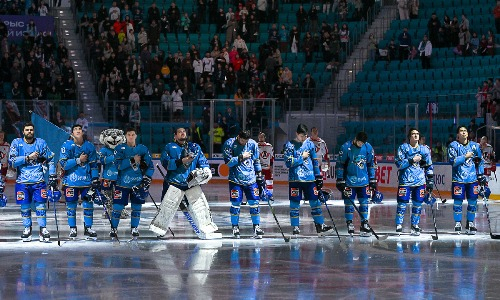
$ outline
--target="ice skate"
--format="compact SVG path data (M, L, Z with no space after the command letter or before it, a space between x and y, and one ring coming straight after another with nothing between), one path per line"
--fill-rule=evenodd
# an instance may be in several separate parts
M455 225L455 232L459 234L461 234L462 228L461 222L456 222Z
M360 231L360 236L363 237L370 237L372 235L371 228L367 221L365 220L361 222Z
M21 236L23 242L30 242L32 238L32 230L31 226L29 227L25 227Z
M237 225L233 225L232 228L233 237L237 239L240 239L241 236L240 235L239 226Z
M421 230L418 224L412 224L411 229L411 235L415 236L419 236L421 232Z
M299 226L293 226L292 235L294 238L298 238L298 236L300 233L300 231Z
M352 220L350 220L346 222L347 224L348 233L352 238L353 234L354 236L355 230Z
M77 236L77 228L75 227L70 227L70 229L69 238L75 240Z
M40 227L39 236L39 241L42 242L50 242L50 234L46 227Z
M401 234L403 230L403 226L401 224L397 224L396 227L396 233L398 233L398 235L402 235Z
M474 222L472 222L468 221L466 224L466 234L471 235L475 235L477 232L477 228L475 226Z
M85 226L84 235L87 240L97 240L97 234L95 230L94 230L90 227Z
M131 237L132 235L131 241L133 240L137 240L140 234L137 227L132 227L131 230Z
M254 232L253 237L256 239L262 239L263 235L264 235L264 231L261 229L259 225L254 224L253 226Z
M333 227L323 224L319 224L315 223L316 230L319 237L321 237L332 233L333 231Z
M111 228L111 230L109 234L110 238L113 240L117 240L117 229L115 228Z

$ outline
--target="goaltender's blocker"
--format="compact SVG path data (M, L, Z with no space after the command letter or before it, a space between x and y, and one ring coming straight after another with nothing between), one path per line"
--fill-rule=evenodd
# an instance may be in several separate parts
M218 228L213 221L208 203L200 185L205 184L213 177L207 160L198 144L187 141L186 132L185 128L179 128L175 131L174 138L174 142L167 144L160 158L162 165L167 171L165 181L168 187L160 205L160 210L151 223L150 230L159 235L164 235L168 232L168 227L178 209L180 204L184 200L195 224L200 231L196 233L200 239L217 239L222 238L222 234L217 232Z

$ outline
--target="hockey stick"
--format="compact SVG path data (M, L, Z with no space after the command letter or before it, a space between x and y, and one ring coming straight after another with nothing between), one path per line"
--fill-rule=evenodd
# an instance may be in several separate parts
M340 243L341 241L341 239L335 224L334 220L327 204L327 199L325 199L324 203L328 213L330 217L335 230L338 238L339 240ZM324 191L320 189L319 192L319 193L324 199Z
M361 219L363 219L363 218L359 209L355 204L353 200L346 194L346 191L344 191L344 197L346 197L351 203L357 212ZM370 228L370 230L377 239L377 240L381 239L379 237L373 229L372 226L369 225L368 220L366 220L367 223Z
M280 225L276 215L273 207L270 202L271 201L267 201L267 202L269 206L273 216L277 224L282 236L283 236L284 241L288 243L290 240L290 238L285 237L284 233Z
M489 228L490 233L490 237L493 239L500 239L500 235L496 234L493 234L492 230L491 229L491 223L489 215L488 203L488 199L485 194L485 189L484 185L481 185L480 187L482 191L483 195L483 200L485 204L485 209L486 211Z
M435 235L436 236L432 235L431 236L433 240L438 240L438 234L436 222L435 213L433 207L432 199L431 201L431 205L430 205L433 221L435 231ZM432 194L432 193L427 192L427 194L429 198L432 197L434 198Z
M434 188L437 192L438 193L440 200L441 198L441 203L444 204L447 202L447 199L442 197L440 192L438 188L437 189L437 185L435 185Z
M108 211L105 204L103 203L102 205L106 216L109 222L112 229L113 229L113 225L111 220L111 216ZM103 196L98 189L95 190L96 195L98 195L102 200ZM120 240L118 239L118 235L116 232L116 236L115 238L118 243L120 243Z
M60 233L58 225L57 215L56 204L57 203L53 202L54 209L54 213L56 228L57 236L58 246L61 246L60 239ZM54 195L54 191L53 187L50 187L52 193L52 197Z

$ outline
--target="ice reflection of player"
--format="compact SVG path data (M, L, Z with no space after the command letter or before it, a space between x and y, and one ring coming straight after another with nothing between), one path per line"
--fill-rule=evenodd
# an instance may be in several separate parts
M432 291L432 288L426 288L425 284L431 284L432 280L428 280L428 278L424 276L425 272L424 268L422 267L420 249L420 242L404 242L398 241L396 245L397 256L397 269L403 274L400 278L401 282L401 291L398 292L403 295L410 290L414 299L426 299L430 296L424 293L427 291Z
M475 266L477 259L475 249L475 240L456 240L454 249L453 250L453 255L455 259L452 260L452 271L454 269L452 281L455 288L456 286L456 290L455 298L460 299L477 299L484 298L484 294L477 291L477 287L480 285L481 281L479 276L476 272L477 267ZM463 271L465 269L469 270L472 274ZM476 273L476 276L472 275Z
M48 290L49 286L49 273L46 259L43 257L33 257L33 253L27 252L22 258L19 277L17 281L17 292L16 290L17 299L32 299L39 298L39 295L46 295L50 294Z
M246 249L240 249L239 246L234 247L230 259L230 263L232 271L232 274L237 274L237 278L233 277L233 290L237 293L231 298L248 299L257 299L257 292L263 295L261 282L264 280L259 280L260 269L261 253L260 247L250 247ZM244 264L241 266L241 261L245 262L245 261L249 262L248 266ZM245 259L248 254L249 260ZM246 271L241 272L242 269Z

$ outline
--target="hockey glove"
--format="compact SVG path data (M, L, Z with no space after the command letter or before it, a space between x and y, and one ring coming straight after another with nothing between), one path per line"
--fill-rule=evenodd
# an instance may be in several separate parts
M98 178L94 178L93 180L92 178L91 186L88 190L86 196L86 201L93 201L94 196L95 198L96 193L100 188L100 182Z
M265 189L265 178L263 174L260 171L256 173L256 182L260 190Z
M49 181L48 183L49 187L53 188L55 191L57 188L57 175L53 174L49 176Z
M139 187L143 189L144 191L148 191L151 184L152 178L146 175L144 175L141 183Z
M374 203L378 203L376 204L382 203L384 197L382 193L381 192L377 190L376 192L375 190L375 194L372 198L372 202Z
M60 191L55 189L50 189L47 191L47 195L49 202L57 202L61 199L61 195L62 196Z
M434 188L434 175L428 175L426 179L426 190L428 193L432 193L432 192Z
M370 179L369 182L369 186L370 190L377 190L377 180L375 179Z
M318 199L321 203L325 203L329 200L330 196L330 194L325 192L321 190L322 191L319 191L318 195Z
M317 190L321 190L323 186L323 177L320 175L319 175L315 177L315 183Z
M479 190L479 195L484 198L487 198L488 199L491 194L491 192L490 188L486 185L485 186L481 186Z
M481 186L485 186L487 183L487 177L485 175L481 174L482 175L478 175L477 178L478 181Z
M346 184L344 180L342 179L338 178L336 184L337 189L343 194L345 190L346 186Z

